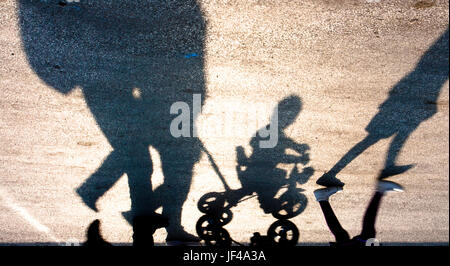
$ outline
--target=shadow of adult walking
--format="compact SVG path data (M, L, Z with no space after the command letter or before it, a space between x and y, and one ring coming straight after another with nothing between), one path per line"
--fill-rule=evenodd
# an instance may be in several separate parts
M187 233L181 225L182 207L190 188L193 167L201 155L199 139L190 137L175 138L170 133L170 124L175 115L170 114L170 106L176 102L184 102L192 107L194 94L205 94L204 62L203 58L205 30L206 25L201 9L195 0L81 0L77 2L19 0L20 26L24 49L31 67L42 80L59 92L67 94L76 87L81 88L87 104L95 119L113 149L101 165L76 191L87 205L97 212L96 201L107 192L122 175L127 174L131 201L130 224L134 217L152 215L158 207L163 206L162 215L170 220L167 240L194 240L198 239ZM149 151L150 146L157 150L161 159L165 183L152 192L151 178L153 167ZM194 125L195 117L191 116L190 126Z
M387 153L384 168L379 175L379 180L392 176L404 173L414 166L413 164L400 166L395 164L400 151L408 138L417 128L422 123L434 115L437 111L437 102L441 89L449 76L449 29L447 29L434 43L421 58L414 70L397 83L390 91L388 99L379 107L379 111L370 122L366 128L368 135L347 152L331 169L317 180L317 184L325 186L344 186L343 182L336 178L336 175L352 161L370 147L380 140L394 136Z

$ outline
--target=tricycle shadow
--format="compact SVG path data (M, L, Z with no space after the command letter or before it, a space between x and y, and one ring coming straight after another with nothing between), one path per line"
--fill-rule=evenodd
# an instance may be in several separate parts
M287 246L296 245L299 238L299 231L293 222L287 220L302 213L305 209L308 202L303 189L298 186L305 184L314 173L314 169L308 165L310 161L309 154L309 146L305 144L298 144L284 134L284 129L293 123L301 109L301 99L296 96L291 96L281 101L275 110L277 112L278 142L274 148L261 148L260 144L265 138L261 137L261 130L257 132L250 142L253 150L251 156L247 157L243 147L236 147L237 161L236 171L242 187L238 189L231 189L226 182L208 151L204 149L225 187L225 192L209 192L202 196L198 203L198 209L205 215L200 218L196 225L197 234L203 239L206 245L215 246L231 246L233 242L238 243L232 239L224 226L230 223L233 217L232 208L237 206L241 202L257 196L260 207L266 214L270 214L278 220L269 227L266 237L256 232L251 239L251 245L256 246L278 245ZM293 165L290 172L276 167L279 163ZM286 154L287 150L292 150L299 155ZM263 129L275 125L271 124Z

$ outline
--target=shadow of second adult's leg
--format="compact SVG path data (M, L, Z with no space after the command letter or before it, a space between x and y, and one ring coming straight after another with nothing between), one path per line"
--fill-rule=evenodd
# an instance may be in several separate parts
M327 186L344 186L343 182L336 178L336 175L357 157L370 147L379 141L382 138L372 135L367 135L363 140L358 143L347 152L328 172L323 175L318 179L316 183L320 185Z
M368 135L347 152L332 168L317 180L317 184L327 186L341 186L345 185L335 176L357 157L370 147L380 140L394 136L388 150L384 168L379 175L380 179L406 172L413 167L413 164L401 166L396 165L396 160L400 152L408 138L418 127L423 122L427 120L437 112L437 102L441 89L449 77L449 30L447 29L430 47L421 58L418 63L412 71L398 82L390 91L389 96L379 107L379 111L372 119L366 128Z

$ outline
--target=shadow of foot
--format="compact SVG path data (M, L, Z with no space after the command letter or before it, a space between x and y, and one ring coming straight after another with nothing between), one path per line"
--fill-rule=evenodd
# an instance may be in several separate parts
M80 186L80 187L76 189L76 192L80 197L83 201L83 203L91 209L96 212L98 212L98 210L96 206L96 204L98 197L94 197L90 191L86 189L82 186Z
M406 172L415 166L415 164L409 164L411 165L397 166L393 166L383 169L378 178L380 180L393 176L401 174Z
M155 214L148 216L138 216L134 218L132 222L133 228L133 246L138 247L143 247L154 246L154 240L153 235L157 229L170 226L168 219L159 214Z
M324 174L316 181L316 184L327 187L342 187L346 184L336 178L335 174L333 174L329 172L328 172Z
M168 237L167 235L166 241L167 245L172 246L194 246L199 245L199 244L201 240L200 238L187 232L183 230L181 230L177 232L168 232Z

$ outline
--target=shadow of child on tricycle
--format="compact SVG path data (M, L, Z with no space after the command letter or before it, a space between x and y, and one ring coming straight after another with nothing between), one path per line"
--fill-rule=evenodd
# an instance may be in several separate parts
M267 214L272 214L276 219L283 220L283 225L288 227L298 239L298 231L294 224L286 220L296 216L303 212L307 204L307 199L302 190L296 184L305 184L314 173L314 169L306 166L310 162L309 152L310 147L306 144L299 144L285 135L285 129L294 122L301 110L302 104L300 98L296 96L291 96L284 99L277 105L271 118L270 124L260 129L251 140L252 154L247 156L242 145L236 148L237 162L236 171L242 187L238 189L230 189L215 163L212 162L225 187L225 192L211 192L206 194L199 200L198 207L200 211L206 214L197 222L197 233L207 242L212 238L212 234L219 235L218 239L226 239L226 233L222 227L230 222L233 214L230 209L245 200L256 197L262 210ZM281 164L293 165L292 170L289 172L277 166ZM273 139L273 132L276 132L275 143L270 143ZM212 160L211 156L207 151L208 157ZM301 164L302 171L298 170ZM288 154L288 150L293 151Z

